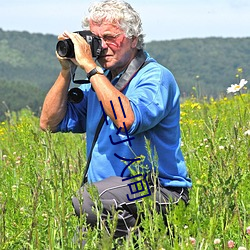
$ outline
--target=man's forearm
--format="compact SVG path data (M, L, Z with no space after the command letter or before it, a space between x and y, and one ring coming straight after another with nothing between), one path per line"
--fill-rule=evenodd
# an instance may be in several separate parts
M55 132L58 125L61 122L65 115L67 107L67 97L70 81L70 74L68 70L66 71L62 70L59 75L57 79L45 98L44 102L40 119L40 126L42 130L50 130L53 132Z
M107 76L101 75L96 75L92 77L91 78L91 83L95 91L98 98L102 103L105 112L107 116L109 116L114 123L118 128L123 127L123 123L124 121L128 130L132 125L134 121L134 115L129 99L112 85L106 77ZM115 115L110 102L111 100L115 111ZM126 118L124 116L125 114ZM124 129L121 130L124 131Z

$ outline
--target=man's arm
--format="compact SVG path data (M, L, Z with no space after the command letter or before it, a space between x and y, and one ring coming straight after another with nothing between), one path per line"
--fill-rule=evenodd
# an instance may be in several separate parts
M105 112L107 116L109 116L114 123L118 128L123 127L123 123L124 121L128 130L132 125L134 121L134 114L128 98L118 90L114 87L105 75L95 74L90 79L92 86L96 93L98 100L101 101ZM74 44L75 54L75 59L72 59L72 61L83 69L87 73L94 69L97 65L93 59L90 47L85 40L85 39L78 34L74 33L68 33L67 31L66 35L71 39ZM124 113L126 114L126 118L124 118L123 113L121 109L120 104L118 97L119 96L124 109ZM117 117L114 116L113 110L109 102L112 101ZM121 130L124 131L124 129Z
M71 78L70 73L70 69L66 67L63 67L57 79L45 98L44 102L40 119L40 126L42 130L51 130L49 131L55 132L58 125L61 122L65 115L67 107L67 98L70 81Z

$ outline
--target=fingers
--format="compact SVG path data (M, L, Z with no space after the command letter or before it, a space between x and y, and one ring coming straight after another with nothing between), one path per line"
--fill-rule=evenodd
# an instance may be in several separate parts
M76 39L79 35L79 34L66 31L65 30L63 34L62 34L64 38L70 38L72 40Z
M64 31L63 36L67 38L71 39L74 44L76 43L81 44L87 44L87 43L83 36L82 37L79 33L75 33L74 31L74 33L66 31Z
M77 33L67 32L69 31L64 31L63 33L58 36L58 40L72 39L76 38L78 34Z
M79 65L75 58L62 57L58 55L57 50L56 52L56 56L61 64L69 65L73 64L73 65L77 66Z
M64 40L69 38L68 34L67 36L68 31L66 34L66 31L58 36L58 40Z
M71 34L73 34L73 33L66 31L64 31L62 35L67 38L70 38Z
M74 32L74 33L72 32L64 31L64 33L59 35L58 37L58 41L59 40L71 39L73 43L87 43L83 37L79 34Z

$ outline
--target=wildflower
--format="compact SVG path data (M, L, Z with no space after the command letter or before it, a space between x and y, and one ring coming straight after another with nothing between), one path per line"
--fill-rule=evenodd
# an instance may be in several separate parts
M249 225L246 229L246 232L249 236L250 234L250 227Z
M247 250L246 247L241 246L237 249L240 250Z
M224 146L220 145L219 148L219 150L223 150L224 148Z
M21 207L20 209L20 213L23 214L25 210L24 207Z
M220 244L221 242L222 241L218 238L217 238L215 239L214 240L214 244Z
M234 93L239 91L245 86L248 81L244 80L246 79L241 79L240 83L238 84L231 84L231 86L227 88L227 93Z
M244 132L245 137L246 136L250 136L250 130L248 130Z
M17 189L17 185L13 185L12 187L12 191L15 192Z
M242 73L243 72L243 68L240 67L237 69L238 73Z
M48 220L48 214L44 212L42 215L42 216L45 222L46 221Z
M192 109L201 109L201 107L199 103L192 103L191 106Z
M189 238L189 239L192 245L195 245L196 243L196 239L192 237Z
M202 184L201 180L197 180L196 183L197 185L201 185Z
M228 243L228 248L234 248L235 244L233 240L229 240Z

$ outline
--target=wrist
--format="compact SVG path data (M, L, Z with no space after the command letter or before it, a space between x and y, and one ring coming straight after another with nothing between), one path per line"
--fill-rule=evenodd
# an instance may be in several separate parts
M70 79L71 75L70 74L70 69L62 69L60 73L61 76L66 79Z
M104 75L104 73L103 69L99 66L96 66L93 68L88 72L87 73L87 77L90 81L90 78L94 76L95 75L99 75L97 74L101 75Z
M84 68L84 69L87 75L91 70L92 70L97 67L97 64L93 63L94 64L90 64L85 67Z

